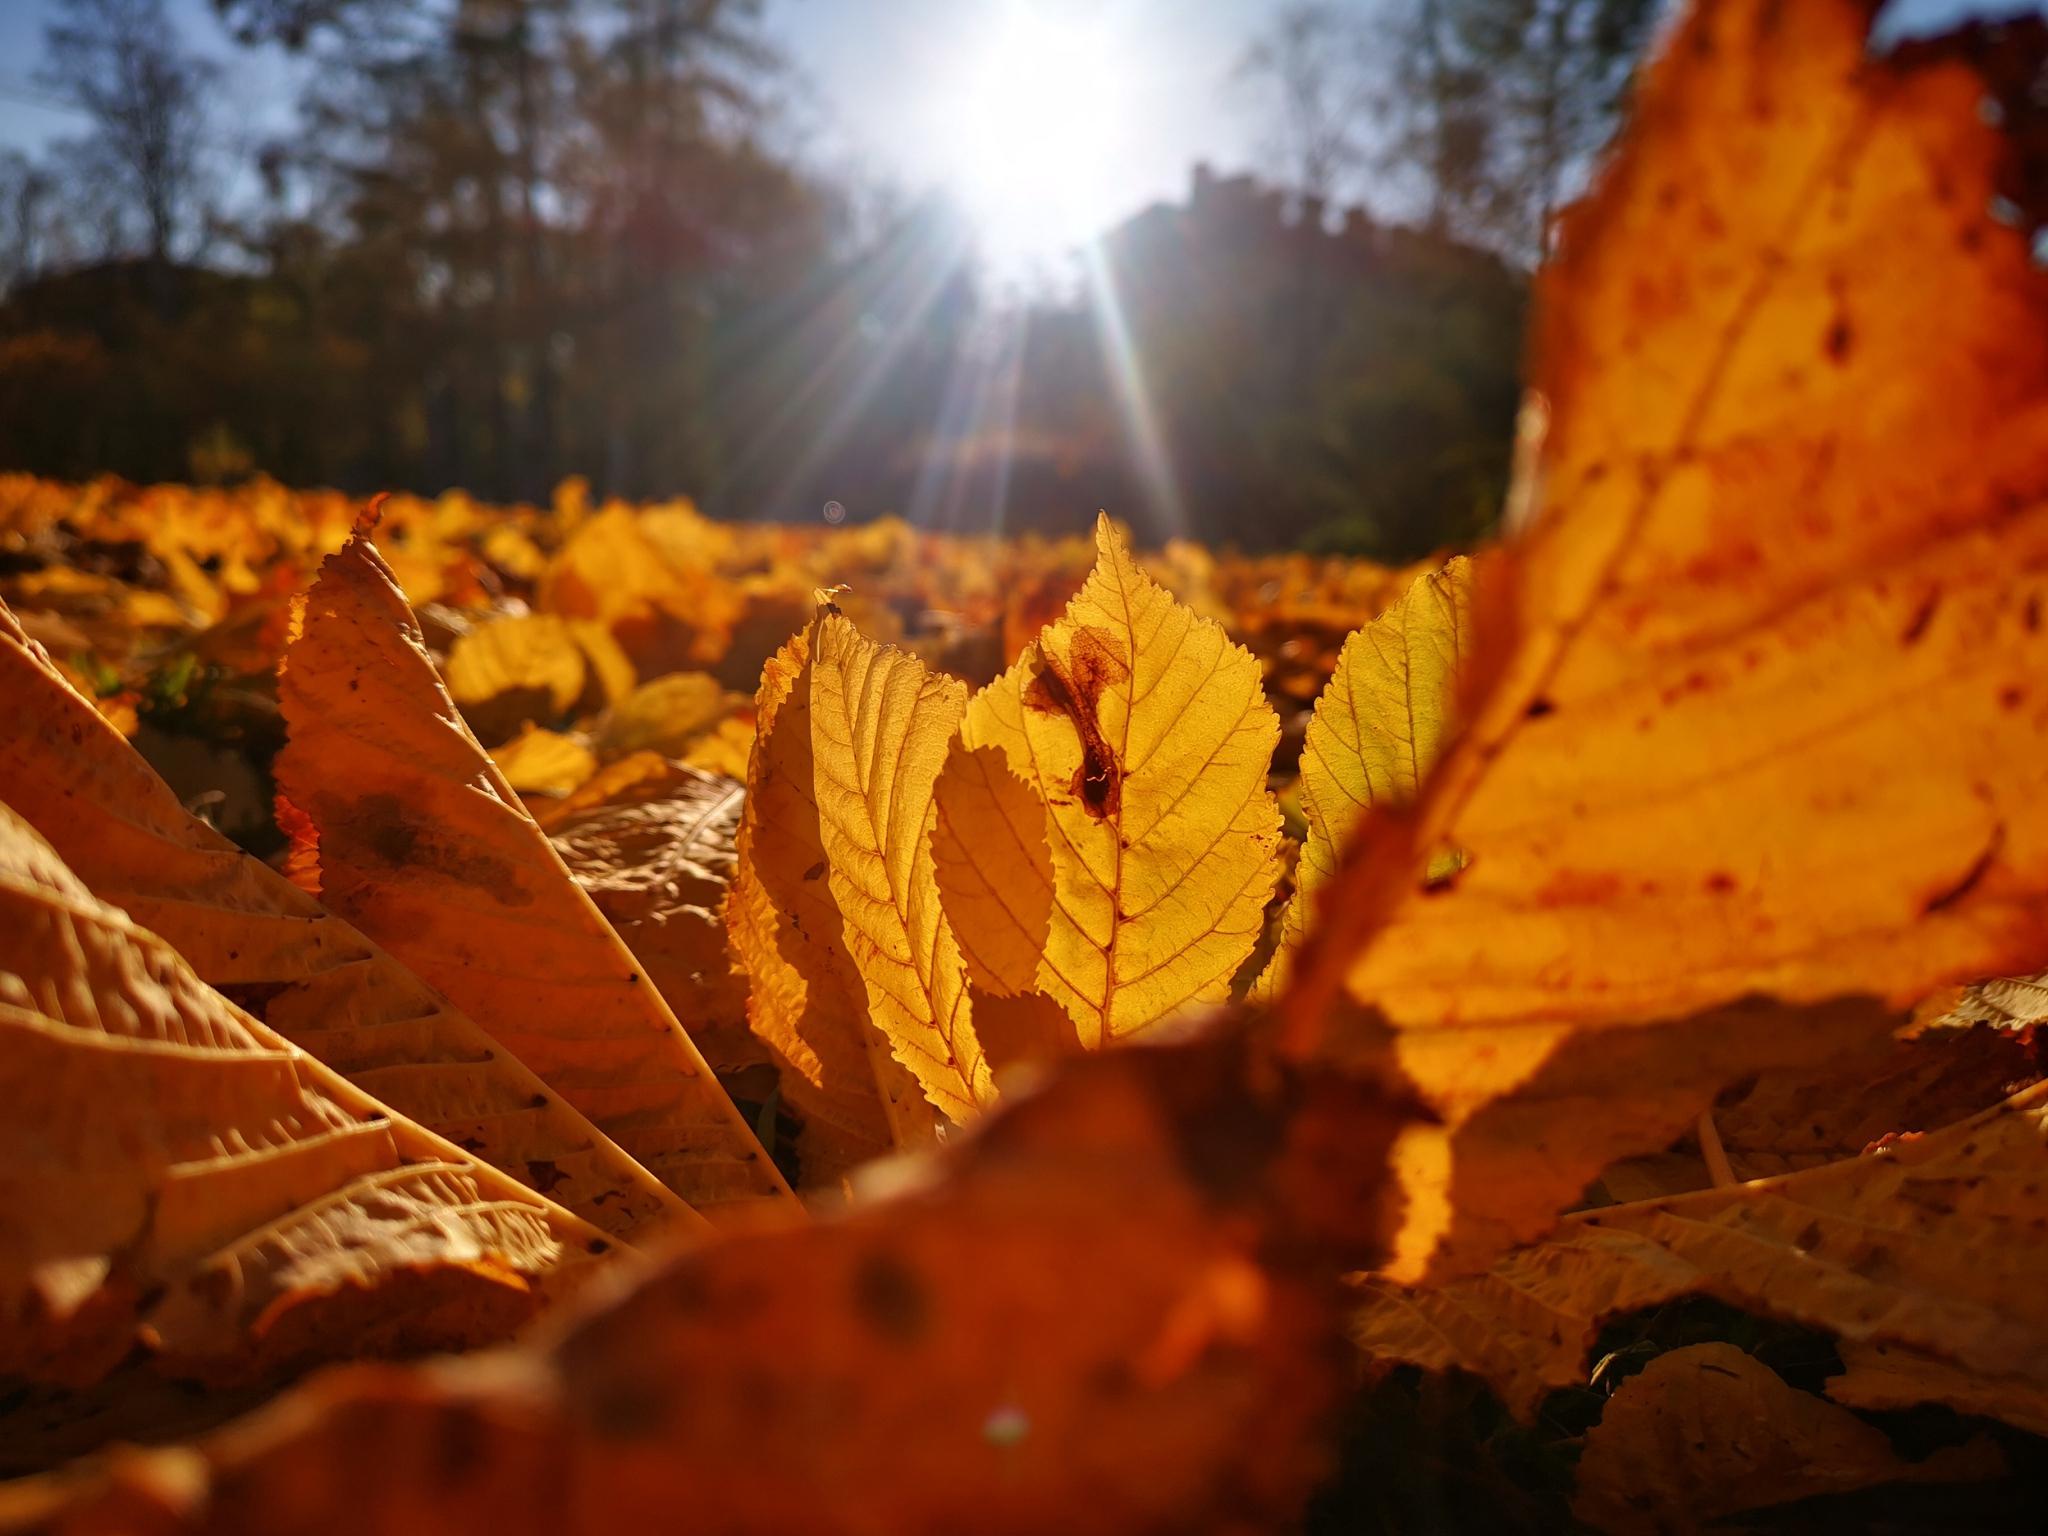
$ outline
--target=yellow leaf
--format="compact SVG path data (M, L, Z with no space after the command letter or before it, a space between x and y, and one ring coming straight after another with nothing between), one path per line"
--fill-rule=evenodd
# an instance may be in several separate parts
M957 929L971 979L988 993L1007 998L1034 995L1050 935L1054 899L1053 870L1044 805L1011 769L1000 746L967 747L956 736L939 782L932 842L936 874L945 910Z
M717 680L702 672L679 672L649 680L621 699L595 728L595 747L606 762L648 749L670 757L681 757L698 740L716 728L730 713L735 701Z
M326 1355L457 1346L503 1338L536 1310L539 1286L567 1253L602 1240L586 1224L388 1111L249 1018L197 979L170 946L95 899L24 821L0 805L0 1103L0 1374L89 1386L137 1348L168 1374L249 1380Z
M489 527L482 536L480 546L482 554L495 568L522 582L535 581L543 574L547 558L524 531L508 523L497 523Z
M585 659L589 676L583 693L578 700L578 708L610 708L633 692L638 682L637 672L631 660L608 629L594 620L570 620L570 629Z
M586 676L585 656L569 623L550 614L502 617L458 637L449 653L446 666L447 691L482 739L503 742L525 722L554 720L565 714L584 691Z
M1275 877L1281 817L1265 785L1279 728L1253 657L1146 578L1105 516L1097 523L1097 565L1079 594L1010 669L971 700L942 793L949 825L949 886L1001 894L1013 881L1030 891L1033 862L1019 862L1018 843L1031 846L1031 828L998 839L995 828L1016 823L1017 806L985 757L969 779L970 754L993 747L1040 805L1038 836L1049 849L1053 877L1048 932L1031 984L1063 1005L1088 1049L1128 1037L1193 1005L1221 1001L1258 938ZM1013 962L1036 922L1035 891L1032 911L1011 918L986 899L962 903L950 913L964 946L1000 991L1019 988Z
M580 736L565 734L528 725L515 739L489 752L511 788L523 794L568 794L589 779L598 767L596 756Z
M821 1086L827 1057L845 1067L828 1075L877 1096L898 1145L929 1137L921 1106L903 1106L895 1073L873 1061L876 1034L940 1110L961 1121L994 1096L988 1066L973 1031L965 965L940 906L932 862L932 790L967 698L966 685L931 673L911 655L873 643L833 611L783 648L762 679L760 726L741 860L758 882L762 904L743 910L735 938L740 957L761 982L786 964L804 983L766 988L755 1025L788 1058L793 1035L809 1050ZM872 1089L851 1067L869 1060Z
M1294 1047L1381 1058L1443 1117L1452 1199L1413 1202L1399 1273L1453 1272L1545 1229L1610 1160L1665 1145L1730 1081L1814 1053L1794 1017L1739 1058L1703 1036L1722 1009L1753 993L1797 1008L1857 992L1878 997L1869 1027L1883 1030L1939 985L2037 968L2048 942L2048 344L2048 290L2025 231L1994 216L2013 148L1982 104L2004 77L1980 74L1955 50L1868 51L1869 8L1849 0L1701 5L1639 83L1637 124L1589 201L1566 215L1541 286L1533 380L1550 424L1507 558L1475 581L1473 674L1486 688L1412 816L1369 817L1285 1004ZM1625 1126L1584 1109L1626 1035L1639 1068ZM1469 867L1435 890L1423 877L1428 851L1447 843L1469 852ZM1516 633L1488 652L1493 613L1514 615Z
M128 742L61 678L0 603L0 714L10 726L0 737L0 797L33 821L90 889L174 946L204 981L232 998L252 1016L393 1108L621 1238L641 1242L660 1227L700 1228L701 1219L466 1016L348 923L191 814Z
M322 898L444 993L671 1189L716 1222L797 1209L786 1185L676 1019L456 714L421 645L411 611L367 537L357 537L324 562L280 672L279 693L290 735L275 764L280 790L316 829Z
M989 1069L973 1032L961 951L942 909L930 851L935 784L966 702L965 684L930 672L908 652L876 645L836 612L820 618L814 626L810 672L796 683L797 695L811 715L817 810L831 890L845 922L845 941L859 968L872 1017L933 1102L955 1120L963 1120L994 1095Z
M831 884L819 802L810 668L813 632L809 627L792 638L765 666L757 703L758 727L726 919L735 959L750 980L747 1007L752 1030L786 1063L785 1094L805 1124L800 1143L807 1183L828 1184L862 1162L897 1148L928 1144L937 1132L932 1107L869 1013L865 981L847 946L845 925Z
M1346 640L1308 726L1300 763L1301 796L1308 827L1282 929L1282 948L1261 979L1261 991L1270 994L1284 976L1289 957L1309 927L1316 892L1336 871L1339 856L1369 807L1412 804L1449 735L1470 590L1470 562L1462 557L1416 579L1397 603Z
M682 762L699 770L742 780L746 777L755 737L755 726L751 720L737 716L728 716L709 732L695 739L682 754Z
M708 549L729 533L681 511L642 515L622 506L611 505L581 523L551 561L540 585L538 606L545 612L574 620L595 620L612 633L642 676L656 676L685 667L708 665L722 656L744 603L736 587L707 563L692 557L689 546L698 537Z

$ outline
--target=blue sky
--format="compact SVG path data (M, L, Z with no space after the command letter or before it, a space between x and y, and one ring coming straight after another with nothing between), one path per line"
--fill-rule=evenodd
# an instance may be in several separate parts
M915 190L956 178L963 155L988 160L1032 145L963 144L951 126L949 92L989 45L1004 0L767 0L766 27L798 66L799 112L808 151L829 166ZM1227 169L1252 163L1259 148L1257 116L1245 92L1228 81L1241 49L1280 0L1035 0L1039 5L1086 16L1114 48L1114 122L1091 123L1087 104L1052 109L1070 132L1114 132L1116 152L1088 157L1096 179L1076 217L1104 221L1185 188L1189 165L1202 158ZM230 45L206 0L167 0L191 42L229 65L217 130L229 150L291 130L297 77L295 63L274 52L253 56ZM32 150L79 128L78 116L47 100L33 79L52 0L0 0L0 146ZM2048 7L1996 0L1894 0L1895 19L1916 29L1936 27L1958 16Z

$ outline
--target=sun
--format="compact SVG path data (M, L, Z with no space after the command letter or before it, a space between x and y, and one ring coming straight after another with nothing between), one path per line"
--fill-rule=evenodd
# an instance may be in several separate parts
M1116 173L1127 148L1128 100L1113 38L1102 19L1071 16L1020 0L1002 6L946 83L933 123L947 183L975 224L984 256L998 268L1056 260L1098 234L1119 210Z

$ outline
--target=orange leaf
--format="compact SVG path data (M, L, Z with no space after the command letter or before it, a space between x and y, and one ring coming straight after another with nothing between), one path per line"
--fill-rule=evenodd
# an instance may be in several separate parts
M0 604L0 709L11 725L0 741L0 796L33 822L98 897L122 908L178 949L202 979L370 1094L623 1239L668 1223L701 1226L686 1206L478 1027L367 937L193 816L126 740L62 679Z
M433 670L403 596L367 538L359 535L323 563L280 673L278 691L291 735L275 766L280 788L318 830L322 898L443 992L662 1182L713 1219L797 1210L792 1194L674 1016L464 725Z
M1445 1116L1448 1141L1433 1158L1448 1195L1414 1207L1399 1271L1466 1266L1545 1227L1608 1159L1663 1144L1736 1075L1816 1059L1830 1047L1792 1016L1736 1053L1706 1032L1751 993L1800 1007L1855 992L1875 995L1874 1031L1942 983L2023 970L2048 953L2048 573L2048 291L2024 233L1992 216L2013 151L1980 108L1987 79L1946 52L1873 60L1861 0L1730 0L1698 9L1641 83L1636 125L1593 196L1567 217L1543 283L1535 378L1552 423L1500 593L1479 600L1517 613L1519 635L1478 671L1496 680L1412 816L1374 816L1323 906L1332 917L1289 1002L1291 1040L1386 1060ZM1579 1111L1626 1041L1636 1065L1625 1128ZM1444 890L1422 888L1426 853L1451 843L1471 858Z

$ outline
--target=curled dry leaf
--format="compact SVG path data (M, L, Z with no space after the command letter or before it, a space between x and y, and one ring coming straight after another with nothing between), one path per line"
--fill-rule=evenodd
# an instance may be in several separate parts
M1283 980L1292 954L1307 931L1318 891L1336 873L1339 856L1369 807L1411 805L1451 733L1471 585L1470 561L1461 557L1417 578L1397 603L1346 639L1308 725L1300 762L1301 799L1308 827L1282 923L1281 947L1259 982L1262 995L1273 995Z
M575 878L646 970L648 977L679 1018L689 1018L691 1037L714 1070L723 1071L766 1060L746 1025L745 992L730 968L722 912L736 861L735 842L744 794L742 784L643 751L608 765L566 799L538 810L535 817Z
M278 680L290 736L275 765L280 789L316 834L321 897L443 992L661 1181L714 1221L798 1210L787 1187L675 1017L456 714L423 648L404 598L367 536L358 535L323 563Z
M1893 1448L1883 1431L1839 1407L1789 1385L1768 1367L1729 1343L1708 1343L1667 1351L1619 1388L1588 1435L1577 1469L1573 1514L1596 1529L1626 1536L1641 1532L1689 1532L1705 1529L1731 1515L1896 1482L1974 1481L2002 1475L2005 1459L1988 1439L1943 1449L1919 1464L1906 1462Z
M199 976L274 1030L392 1108L620 1237L632 1241L663 1225L701 1226L688 1207L472 1021L355 928L197 819L95 708L65 682L0 604L0 712L11 724L0 740L0 797L33 823L98 897L119 906L178 950Z
M1534 381L1550 408L1531 522L1510 547L1498 597L1520 631L1475 671L1488 689L1412 816L1370 817L1288 1003L1291 1043L1376 1057L1419 1088L1447 1123L1432 1165L1444 1198L1415 1205L1398 1273L1452 1272L1541 1230L1609 1160L1666 1144L1732 1076L1813 1059L1817 1043L1785 1027L1722 1079L1701 1067L1702 1018L1751 993L1795 1005L1866 991L1901 1013L1940 984L2017 971L2048 953L2048 625L2048 287L2022 230L1993 216L2015 154L1982 104L1988 86L2028 77L2039 35L2017 28L1991 77L1948 50L1872 57L1862 0L1730 0L1695 10L1640 82L1634 128L1590 200L1567 216L1542 286ZM1607 1053L1577 1045L1627 1035L1643 1042L1625 1136L1601 1114L1551 1118L1522 1142L1490 1134L1489 1106L1572 1096ZM1445 889L1423 889L1427 852L1450 842L1471 862Z
M10 1107L0 1119L0 1375L88 1386L139 1347L167 1373L219 1381L247 1379L323 1356L459 1347L503 1338L536 1310L546 1278L569 1253L608 1246L593 1228L381 1107L208 989L163 941L96 899L27 823L0 805L0 1098Z
M1386 1146L1404 1120L1398 1109L1328 1073L1307 1080L1253 1069L1241 1045L1225 1038L1070 1061L1054 1084L999 1107L907 1191L829 1224L721 1242L670 1259L626 1294L567 1326L549 1348L424 1368L330 1372L279 1409L190 1451L143 1454L75 1483L17 1489L0 1515L81 1536L151 1516L165 1532L479 1528L504 1536L571 1536L673 1525L679 1509L703 1530L818 1533L1232 1531L1286 1529L1322 1468L1322 1427L1347 1371L1331 1335L1334 1265L1372 1257Z
M1429 1288L1369 1281L1353 1336L1371 1356L1482 1375L1517 1414L1531 1415L1547 1391L1585 1380L1587 1349L1604 1318L1697 1293L1836 1334L1848 1372L1828 1382L1829 1396L1854 1406L1891 1407L1932 1400L2048 1433L2048 1297L2038 1279L2048 1255L2048 1225L2039 1197L2048 1184L2048 1084L1947 1129L1898 1141L1879 1152L1780 1178L1574 1214L1552 1238L1503 1256L1488 1273Z
M1104 516L1096 527L1097 564L1081 591L1007 672L970 700L956 752L938 789L949 915L985 986L1007 994L1041 991L1063 1005L1090 1050L1124 1039L1194 1005L1222 1001L1260 936L1275 877L1281 817L1265 783L1280 725L1263 694L1259 664L1218 626L1180 605L1138 569L1121 537ZM1050 852L1050 894L1031 872L1040 845ZM1003 771L1019 779L1037 808L1030 819ZM1013 884L1029 910L1006 908L1001 898Z
M941 952L926 833L937 760L959 716L959 685L940 685L907 657L899 674L909 697L877 698L859 723L873 746L887 729L904 766L860 754L845 677L848 651L880 652L836 615L826 615L791 639L765 668L756 708L758 727L739 842L739 870L727 913L735 959L748 977L751 1027L786 1065L785 1094L805 1125L798 1141L807 1183L829 1184L852 1166L884 1151L928 1143L937 1132L932 1103L893 1044L871 999L886 985L902 988L891 1021L922 1021L926 1038L937 1036L936 1020L965 1025L965 986L957 951ZM950 1074L951 1103L964 1115L976 1085L956 1070ZM874 898L851 914L841 904L866 892ZM829 626L832 649L828 663L818 659ZM862 962L877 967L872 990ZM912 895L920 927L911 928Z

